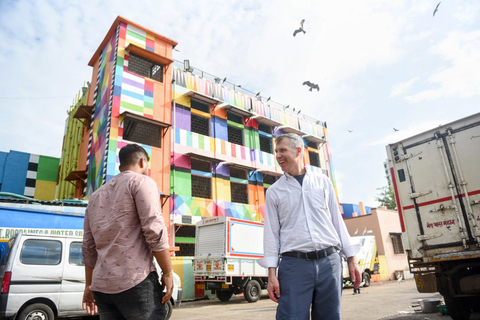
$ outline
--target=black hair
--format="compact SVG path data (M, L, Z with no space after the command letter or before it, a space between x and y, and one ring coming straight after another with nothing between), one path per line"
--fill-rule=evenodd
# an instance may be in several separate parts
M135 165L141 158L145 157L148 162L149 158L148 154L144 148L136 144L131 144L123 147L121 149L119 153L120 167L120 168L123 167L131 165Z

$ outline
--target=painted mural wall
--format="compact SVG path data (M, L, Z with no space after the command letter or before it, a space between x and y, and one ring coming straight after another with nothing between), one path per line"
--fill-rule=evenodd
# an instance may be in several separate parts
M0 152L0 192L4 192L13 193L41 200L54 200L59 167L59 158L14 151L7 152Z
M281 177L282 172L275 160L274 154L260 150L260 135L269 139L272 146L275 137L285 132L282 128L277 128L270 134L259 131L257 120L246 116L241 123L228 120L227 109L235 108L251 112L278 123L320 138L326 136L326 128L265 104L257 100L177 68L173 68L173 75L175 82L173 86L174 103L172 105L172 112L174 120L174 139L172 147L171 193L173 198L171 205L171 213L175 216L190 216L198 218L192 220L193 223L202 217L225 216L254 221L263 221L265 210L265 191L270 185L263 181L264 173ZM304 160L306 165L316 172L330 173L328 148L314 148L306 146ZM196 197L192 196L192 175L201 175L212 179L212 195L210 199ZM205 96L218 100L216 106L210 105L210 112L204 112L192 107L190 95L193 90ZM193 172L190 165L192 154L208 159L214 159L220 163L213 161L211 172ZM248 203L233 202L231 198L231 182L242 183L248 186ZM192 114L201 116L209 120L209 136L192 132ZM228 125L242 130L244 136L243 145L228 142ZM240 179L229 176L231 165L247 168L247 179ZM310 165L308 151L316 152L319 156L321 168Z

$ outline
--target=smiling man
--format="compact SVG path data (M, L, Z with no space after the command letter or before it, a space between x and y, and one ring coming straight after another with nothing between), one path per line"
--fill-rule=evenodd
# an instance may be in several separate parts
M268 292L271 299L278 303L276 319L310 319L310 309L312 319L333 320L341 320L340 307L342 284L342 268L340 254L348 257L351 278L357 287L362 279L355 255L361 246L352 244L340 212L331 181L324 175L310 171L303 163L304 145L303 139L299 135L288 133L276 137L276 159L285 174L267 190L264 238L264 257L257 262L268 269Z

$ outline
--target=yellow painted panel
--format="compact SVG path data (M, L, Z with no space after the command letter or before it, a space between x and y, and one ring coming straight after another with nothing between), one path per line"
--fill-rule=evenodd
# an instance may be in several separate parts
M56 181L48 181L36 180L34 198L40 200L54 200L55 198L56 186Z
M201 116L205 118L209 118L210 120L211 116L209 113L207 113L203 112L199 110L193 109L191 109L191 113L194 114Z
M180 94L177 92L175 92L175 96L174 98L176 102L176 103L180 104L184 106L190 107L191 106L190 101L191 101L190 98L184 95Z

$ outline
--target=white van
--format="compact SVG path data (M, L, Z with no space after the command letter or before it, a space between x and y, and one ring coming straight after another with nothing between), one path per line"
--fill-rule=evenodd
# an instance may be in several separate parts
M377 251L375 239L375 236L371 235L365 235L359 236L351 237L353 244L360 244L361 248L357 255L356 255L362 276L362 281L361 286L366 287L370 286L370 281L372 273L373 274L379 273L379 265L377 259ZM343 259L343 285L345 286L351 282L348 266L348 263L346 259Z
M2 282L0 298L0 318L5 319L28 320L37 319L52 320L58 317L71 317L88 316L82 308L82 301L85 284L85 273L81 251L82 237L47 235L20 233L9 239L8 247L4 252L0 260L0 275ZM183 295L180 279L174 272L174 289L171 300L166 306L168 319L171 315L173 306L179 306Z

